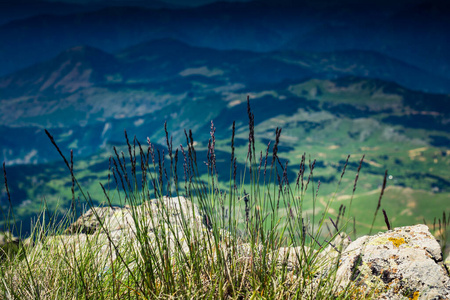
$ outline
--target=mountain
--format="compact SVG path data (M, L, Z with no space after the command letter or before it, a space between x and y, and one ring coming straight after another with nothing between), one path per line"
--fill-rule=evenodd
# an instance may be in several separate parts
M218 50L210 48L190 46L184 43L170 39L163 39L140 44L121 51L116 57L129 65L127 74L132 77L140 77L151 78L158 72L158 78L165 78L164 76L175 76L189 68L206 68L210 70L215 69L217 73L223 72L231 81L250 82L276 82L289 79L320 78L334 78L351 75L375 78L396 82L409 88L438 93L450 93L450 79L434 74L385 55L371 51L350 50L346 51L323 52L278 51L263 53L239 50ZM215 77L220 77L216 72Z
M40 210L39 199L45 198L51 210L62 204L62 210L69 204L71 179L43 128L48 129L55 138L62 153L67 156L73 151L78 179L98 204L102 198L98 182L105 182L109 155L115 155L112 146L119 146L119 153L128 149L124 144L124 129L132 141L135 136L143 145L147 138L162 151L166 143L164 127L165 121L175 149L186 141L184 130L193 130L200 167L203 171L212 120L215 130L217 161L221 170L229 170L231 124L236 120L235 153L244 154L248 148L248 123L246 98L249 94L255 123L255 135L258 148L266 149L269 141L272 148L275 128L283 127L279 150L280 159L289 163L287 170L290 183L295 180L302 155L306 152L317 160L314 178L322 183L321 191L326 197L334 192L327 185L333 186L349 152L355 157L366 154L362 180L365 191L376 191L387 167L393 178L388 182L404 192L420 190L420 197L411 197L421 206L432 200L439 207L448 200L449 180L450 135L447 128L450 114L449 95L426 93L402 86L393 81L403 80L412 86L438 84L441 78L392 58L371 51L344 51L321 53L278 51L263 53L239 50L220 50L193 46L169 38L143 43L111 54L88 46L78 46L65 50L52 59L0 78L0 154L7 167L13 203L19 219L28 220ZM6 210L7 197L4 191L0 195L0 203ZM359 161L352 160L347 167L356 171ZM434 211L419 212L420 216L433 216ZM348 189L354 181L344 181L343 186ZM360 205L356 208L363 213L366 205ZM220 180L229 176L222 173Z
M201 47L196 47L171 39L164 39L140 44L120 52L117 56L122 62L128 64L127 73L130 77L151 80L156 77L160 80L177 77L183 77L197 75L232 82L240 82L246 84L254 82L277 82L286 79L302 79L315 75L312 71L298 64L287 63L278 59L272 54L262 54L250 51L236 50L219 50Z
M367 51L344 51L320 53L289 51L261 53L239 50L220 50L208 48L195 47L173 39L163 39L139 44L113 54L87 46L78 46L64 51L52 59L6 76L0 77L0 93L3 105L1 110L5 116L1 124L11 125L14 118L20 118L22 126L26 124L26 118L34 116L43 116L49 113L55 115L59 107L65 109L78 103L78 107L83 107L82 114L91 116L97 112L106 117L124 114L122 105L130 96L130 92L138 90L143 94L154 93L155 85L165 94L181 94L194 92L192 82L199 80L206 86L213 88L234 86L250 87L254 85L279 83L288 80L294 81L312 78L334 79L344 76L354 76L376 78L399 83L406 87L428 91L437 91L450 93L450 80L438 76L378 53ZM154 110L150 106L139 112L144 114ZM43 106L43 103L56 101L56 105ZM98 107L95 111L88 114L88 108ZM126 110L132 114L126 114L129 118L134 115L131 108ZM14 109L23 112L20 114L12 113ZM108 101L111 97L115 99L116 103ZM45 126L52 126L45 120ZM104 95L103 102L98 101ZM35 102L41 103L37 108ZM37 125L34 119L31 124Z
M262 52L285 50L316 52L316 51L333 52L341 50L359 50L374 51L404 61L408 64L445 78L450 79L448 39L449 13L444 2L401 2L405 5L394 4L377 5L375 0L361 5L332 3L327 5L310 1L255 1L240 3L219 2L200 7L176 9L154 9L130 7L109 7L93 12L82 12L65 16L51 15L41 15L0 25L0 46L0 74L7 74L52 57L64 50L81 44L101 49L107 52L115 52L146 41L169 38L174 38L194 46L212 48L219 50L239 50ZM423 10L424 14L418 13Z
M39 94L45 95L49 94L72 93L82 88L86 88L94 85L104 84L106 74L113 74L119 70L116 68L117 63L114 56L94 48L85 46L78 46L63 52L53 59L18 72L6 77L0 79L0 89L2 89L2 97L21 97Z
M308 31L298 34L282 46L283 49L291 49L307 51L331 51L356 49L374 51L382 53L416 66L427 71L450 78L449 49L449 33L441 29L450 27L450 5L444 1L431 1L406 5L397 10L389 11L378 17L378 22L371 18L364 19L354 22L336 22L328 20Z
M34 126L38 123L40 128L45 127L64 127L82 123L87 116L96 116L96 110L95 103L91 105L89 101L84 100L83 92L90 90L95 86L101 86L107 83L110 73L112 77L117 71L117 64L114 56L90 47L78 46L63 52L51 60L36 65L0 79L0 102L2 106L0 110L3 120L1 125L14 126Z
M445 88L446 80L382 54L365 51L343 51L324 53L308 53L293 51L281 51L262 53L239 50L220 50L192 46L176 40L164 39L139 44L113 54L87 46L78 46L65 50L52 59L0 78L0 133L1 156L10 164L21 164L49 162L56 158L43 141L47 139L43 129L48 129L54 134L63 151L73 150L76 155L84 157L103 149L110 143L119 141L124 129L129 129L142 140L151 137L164 144L161 125L167 120L181 120L178 126L176 121L168 124L177 145L184 140L184 129L191 128L203 138L208 135L211 120L215 121L218 128L228 128L234 119L245 119L246 112L244 100L248 94L258 104L254 107L257 124L274 123L279 118L291 117L293 123L287 126L294 128L300 124L309 131L317 126L316 122L297 123L299 110L324 113L333 119L375 118L382 126L399 126L413 130L424 130L423 142L438 147L446 147L450 139L446 133L449 96L415 91L410 88ZM332 126L325 130L331 134ZM350 133L356 138L360 133ZM407 83L402 86L394 82Z
M249 94L258 99L257 113L264 121L282 114L295 114L298 109L305 108L318 111L322 110L348 118L379 116L381 122L444 132L449 113L447 109L448 96L412 91L393 82L360 76L382 77L394 80L401 74L408 74L410 78L418 78L410 84L420 84L420 79L431 75L403 63L376 53L352 51L347 52L325 53L275 52L266 53L232 50L228 51L194 47L175 40L166 39L137 45L113 55L90 47L77 47L66 50L51 60L7 76L0 78L0 84L2 95L1 106L4 157L11 161L34 162L39 156L41 161L51 160L52 156L44 154L35 132L44 137L42 129L47 128L55 131L63 148L73 148L78 154L88 155L117 136L121 136L124 128L132 128L144 139L148 126L155 127L167 120L175 118L183 120L183 127L202 131L211 119L226 128L235 116L245 117L245 105L240 103ZM37 145L17 141L9 132L18 132L23 128L23 135ZM183 129L173 129L179 141L183 139ZM440 133L434 135L442 141L446 138ZM309 102L297 100L311 98ZM157 137L159 131L150 134Z
M309 69L314 70L316 79L321 74L328 78L336 78L340 76L346 76L353 75L361 77L377 78L398 83L406 87L417 90L434 93L449 93L450 91L447 87L450 81L444 77L409 64L397 59L373 51L357 50L341 50L343 51L323 52L312 52L290 51L277 52L280 60L287 62L300 64Z

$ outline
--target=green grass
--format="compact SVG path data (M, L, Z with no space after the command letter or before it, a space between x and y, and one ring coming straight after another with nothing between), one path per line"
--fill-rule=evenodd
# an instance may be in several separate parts
M267 145L254 137L268 128L256 128L249 105L249 132L232 133L230 152L232 157L225 158L216 156L228 143L216 141L213 127L209 143L196 145L188 132L183 148L173 148L169 134L165 129L167 147L155 149L153 143L141 148L136 140L127 140L127 145L109 157L111 161L109 169L90 175L108 157L100 155L91 161L83 161L74 166L64 157L69 177L54 175L47 184L49 188L60 191L59 200L45 201L29 239L13 249L8 249L0 262L0 297L7 299L172 299L176 298L221 299L354 299L375 297L375 291L364 291L355 286L339 286L334 276L340 255L329 245L341 234L346 233L352 238L364 233L387 229L377 202L387 211L391 224L397 226L410 221L412 216L433 215L442 217L434 231L439 233L445 249L447 224L441 205L448 195L439 193L433 206L421 200L431 196L398 186L381 187L384 171L378 157L372 157L369 149L365 159L366 165L360 165L360 157L350 159L348 165L342 152L319 143L309 149L318 156L316 167L312 155L303 156L294 149L284 153L277 151L281 140L290 141L291 132L284 136L276 133L266 154ZM92 217L99 229L89 236L76 230L71 236L66 230L79 214L82 204L86 209L100 204L106 209L116 204L129 205L129 211L116 218L128 218L130 226L120 232L127 234L120 239L100 213ZM173 215L166 196L173 197L175 203L182 205L182 196L197 204ZM249 139L246 146L233 147L237 137ZM336 171L343 174L322 185L317 178L332 178ZM433 158L433 152L424 151L418 157ZM337 161L320 165L320 158ZM398 149L399 158L411 149ZM290 247L289 255L283 255L284 247ZM363 150L349 145L345 150ZM67 203L63 206L58 206L62 198ZM99 179L105 189L98 188ZM238 164L234 171L233 157ZM359 230L354 232L353 221ZM67 205L74 199L74 206ZM344 214L341 204L347 208ZM12 217L7 225L13 225Z

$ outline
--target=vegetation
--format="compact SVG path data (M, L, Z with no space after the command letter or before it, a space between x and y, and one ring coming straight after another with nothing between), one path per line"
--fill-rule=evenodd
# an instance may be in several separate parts
M115 155L110 157L106 180L100 184L104 195L104 207L111 207L118 202L123 206L129 205L131 213L131 230L127 239L118 239L114 232L106 230L86 234L77 229L70 236L67 227L79 217L81 205L93 208L96 204L89 193L83 189L74 170L73 153L68 160L63 154L51 134L47 134L61 156L71 175L71 209L60 219L57 210L50 216L44 207L30 237L12 251L2 251L0 299L140 299L179 298L284 299L289 298L312 299L355 299L373 296L374 291L365 291L353 286L340 287L336 279L336 264L330 263L332 259L338 260L342 244L355 238L354 198L364 158L360 159L349 195L349 206L340 205L335 214L331 213L348 166L350 156L340 165L341 173L332 197L320 204L319 192L322 182L315 180L314 171L318 162L303 154L295 180L289 179L288 162L278 155L282 128L276 128L275 139L259 151L255 136L255 120L247 97L249 128L246 158L242 162L237 159L235 122L232 127L230 168L224 171L216 156L215 126L212 121L205 162L199 154L191 131L185 132L186 144L175 149L165 125L166 149L159 149L149 140L146 148L135 138L131 142L125 132L128 155L114 148ZM181 207L183 197L192 200L200 210L190 206L173 221L166 199L173 196ZM388 174L386 170L369 232L373 231L377 215L383 214L387 229L390 225L388 215L381 205ZM106 229L107 225L98 211L94 209L93 213L101 228ZM14 213L2 211L3 216L14 227ZM445 213L438 229L445 233L448 222ZM328 256L330 248L337 252L337 257ZM291 247L292 251L282 252L283 247ZM5 185L8 191L8 184L5 170ZM296 264L288 263L294 259L298 260Z

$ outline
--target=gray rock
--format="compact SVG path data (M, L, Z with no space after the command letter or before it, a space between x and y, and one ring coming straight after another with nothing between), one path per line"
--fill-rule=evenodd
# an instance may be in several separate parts
M341 262L336 274L342 289L351 282L357 283L360 287L380 291L378 299L450 299L450 278L447 271L443 266L441 250L437 241L430 233L426 224L399 228L373 236L365 236L358 239L346 248L341 258Z
M0 232L0 260L6 257L14 257L17 253L19 250L19 246L21 242L19 238L15 237L12 233L8 232Z
M116 212L124 210L118 207L95 207L90 209L80 217L66 229L66 233L69 234L81 233L86 234L94 234L97 230L101 229L102 225L107 217L112 217Z
M129 255L139 256L141 248L139 244L144 238L151 247L156 247L158 239L164 238L171 254L181 249L185 254L189 249L188 244L195 238L199 239L204 234L209 232L203 224L203 216L195 204L183 197L176 197L172 198L164 197L160 199L154 199L136 207L126 206L122 208L116 207L96 207L89 210L68 227L64 234L46 237L45 244L37 243L34 247L35 251L43 250L42 247L51 248L62 256L70 252L77 256L87 248L98 263L106 262Z
M14 236L14 235L9 232L0 232L0 246L4 246L11 243L15 244L19 244L20 239Z
M126 206L122 208L118 207L97 207L90 209L76 220L77 221L70 225L66 231L67 234L81 233L86 234L93 234L96 232L111 232L119 230L132 231L135 235L137 232L137 228L153 231L157 227L163 224L176 226L180 226L186 223L188 227L197 226L202 226L202 217L196 205L183 197L164 197L161 199L154 199L136 207Z
M320 269L322 273L327 273L329 268L338 264L337 260L342 252L350 243L347 235L343 233L339 233L324 249L314 250L307 246L287 247L282 247L277 250L277 261L279 265L286 265L288 271L292 271L296 265L298 266L307 256L310 259L314 257L315 262L314 264Z

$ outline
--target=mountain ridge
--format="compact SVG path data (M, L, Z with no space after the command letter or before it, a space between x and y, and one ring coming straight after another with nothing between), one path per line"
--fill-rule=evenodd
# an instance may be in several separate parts
M0 89L3 89L2 96L28 96L34 93L39 93L51 90L57 93L72 93L82 88L89 87L102 82L102 76L115 70L113 64L115 60L114 56L95 48L87 46L77 46L62 52L53 59L30 67L2 78L0 76Z
M10 97L14 95L37 93L42 86L32 87L32 83L52 74L56 75L66 63L77 61L84 71L93 71L93 76L87 74L81 86L125 84L132 81L145 82L157 81L161 82L199 72L204 75L209 74L224 82L280 82L286 79L333 78L352 75L394 81L406 87L436 93L450 93L450 80L433 74L399 60L374 51L356 50L324 52L277 51L261 53L244 50L219 50L211 48L195 46L175 39L165 38L145 42L111 53L89 46L78 46L67 49L51 59L8 75L0 76L0 85L3 97ZM90 54L83 58L75 49L82 49L89 50ZM79 88L73 87L66 90L73 92Z
M0 40L9 42L0 49L4 55L0 60L0 74L6 74L18 69L52 57L66 48L81 44L85 44L109 52L113 52L148 40L164 38L175 38L196 46L211 47L219 50L230 49L250 50L254 52L264 52L287 49L299 51L333 51L341 49L373 50L407 62L430 72L439 74L450 79L450 63L446 44L449 34L443 29L448 27L448 10L430 9L431 15L420 19L409 16L401 17L400 8L387 6L372 16L373 10L354 10L350 5L335 9L323 8L304 8L299 3L277 8L276 4L262 5L258 2L249 2L236 4L218 3L196 8L172 9L147 9L115 7L93 12L83 12L62 17L56 16L35 17L0 26Z

